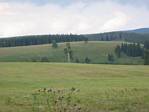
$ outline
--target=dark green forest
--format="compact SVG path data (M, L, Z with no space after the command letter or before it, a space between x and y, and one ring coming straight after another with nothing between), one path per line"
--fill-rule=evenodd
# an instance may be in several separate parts
M5 38L1 38L0 41L0 47L9 47L22 46L35 45L48 44L53 42L54 41L59 42L57 43L64 42L71 42L78 41L82 41L87 40L85 39L87 38L82 35L73 35L69 34L71 35L41 35L25 36L17 37Z
M144 34L129 32L123 32L117 31L119 32L112 32L96 34L78 35L71 34L53 35L39 35L25 36L6 38L0 38L0 47L10 47L21 46L34 45L38 45L52 43L54 41L58 42L57 43L63 42L67 42L84 41L122 41L131 42L140 43L144 43L144 42L149 40L149 34Z
M144 63L145 65L149 65L149 41L145 41L143 46L142 47L140 43L122 43L122 44L117 46L115 49L115 53L118 58L121 58L121 54L123 53L130 57L142 57L140 58L144 59Z
M144 42L149 40L149 35L148 33L144 34L131 32L123 31L119 31L115 32L110 32L97 34L93 34L83 35L89 39L87 40L94 41L108 41L119 40L129 42L133 42L137 43L137 42L141 43L145 43Z

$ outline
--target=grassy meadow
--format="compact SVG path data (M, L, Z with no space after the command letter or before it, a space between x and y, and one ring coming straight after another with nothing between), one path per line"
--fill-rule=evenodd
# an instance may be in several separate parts
M0 48L0 61L3 62L17 62L24 61L24 62L28 61L32 61L36 59L39 60L43 57L47 57L50 63L51 62L67 62L66 57L64 53L64 48L66 47L66 43L59 43L58 46L60 47L56 48L52 48L51 45L52 44L46 45L39 45L29 46L5 48ZM108 63L107 58L108 53L113 53L114 55L114 50L116 46L122 43L121 41L90 41L86 44L83 42L71 42L71 46L73 51L74 63L76 59L79 59L80 63L84 63L85 58L88 57L91 61L91 63L96 63L94 64L103 63ZM117 58L115 55L115 63L120 64L143 64L143 59L142 59L139 57L133 58L135 57L129 57L123 54L121 58Z
M75 64L51 63L37 63L1 62L0 65L0 112L32 112L32 99L31 95L34 90L41 88L69 88L74 87L80 89L80 92L75 96L80 99L81 99L81 103L92 112L149 112L149 67L142 65L109 65ZM45 112L44 110L39 112ZM46 45L42 47L47 47ZM32 51L35 52L35 50Z

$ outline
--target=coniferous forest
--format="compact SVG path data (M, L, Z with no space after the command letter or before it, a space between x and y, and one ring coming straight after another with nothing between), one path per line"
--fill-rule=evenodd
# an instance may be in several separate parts
M149 34L142 34L127 32L121 32L117 31L119 32L112 32L96 34L85 34L79 35L71 34L47 35L37 35L16 37L6 38L0 38L0 47L8 47L23 46L34 45L38 45L52 43L53 40L57 42L58 43L63 42L67 42L84 41L116 41L124 41L128 42L143 43L148 40L149 40Z
M82 35L73 35L69 34L71 35L45 35L29 36L16 37L6 38L1 38L0 41L0 47L9 47L22 46L35 45L48 44L53 42L51 41L55 41L59 43L62 42L70 42L79 41L83 41L87 38Z

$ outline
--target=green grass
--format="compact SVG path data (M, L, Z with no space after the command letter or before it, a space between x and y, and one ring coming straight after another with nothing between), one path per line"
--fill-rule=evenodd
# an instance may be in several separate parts
M50 46L52 45L44 45L28 46L22 47L4 48L0 48L0 61L6 62L4 61L10 62L27 61L31 61L34 59L39 59L43 57L48 57L49 61L52 62L66 62L66 57L64 53L65 43L61 43L58 48L55 49ZM91 63L107 63L107 57L108 53L113 53L114 55L114 50L116 46L122 43L123 42L115 41L111 41L107 42L101 41L102 42L98 41L94 42L90 42L87 44L86 44L83 42L72 42L71 45L73 51L74 57L74 63L77 57L79 59L81 63L84 63L85 58L87 57L91 59ZM122 58L118 59L115 56L115 63L122 64L143 64L143 60L139 57L135 58L128 57L126 56L122 56Z
M148 66L138 65L97 65L75 64L66 64L60 63L62 64L52 63L10 63L2 62L0 65L0 112L32 112L32 101L30 96L33 91L37 89L46 87L57 88L68 88L75 87L81 90L76 97L80 98L83 105L93 111L90 112L149 112L149 71Z

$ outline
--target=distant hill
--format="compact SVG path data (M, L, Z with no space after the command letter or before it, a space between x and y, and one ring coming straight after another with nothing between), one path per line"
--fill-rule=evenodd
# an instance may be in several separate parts
M135 42L144 43L145 41L149 41L149 33L139 33L140 32L142 31L143 32L143 30L132 30L130 31L121 31L109 32L103 33L91 34L83 35L86 37L90 40L93 41L113 41L113 40L117 41L122 40L120 41ZM136 33L137 31L139 32L137 33Z
M9 47L22 46L35 45L48 44L53 42L53 40L54 40L59 43L68 42L85 41L87 40L92 41L120 41L135 42L144 43L145 41L149 41L149 28L144 28L140 29L125 31L121 31L109 32L103 33L91 34L73 35L74 34L67 35L69 34L63 35L60 34L56 35L40 35L22 36L18 37L4 38L0 38L0 47Z
M130 30L130 32L143 34L149 34L149 28L139 28L141 29Z

